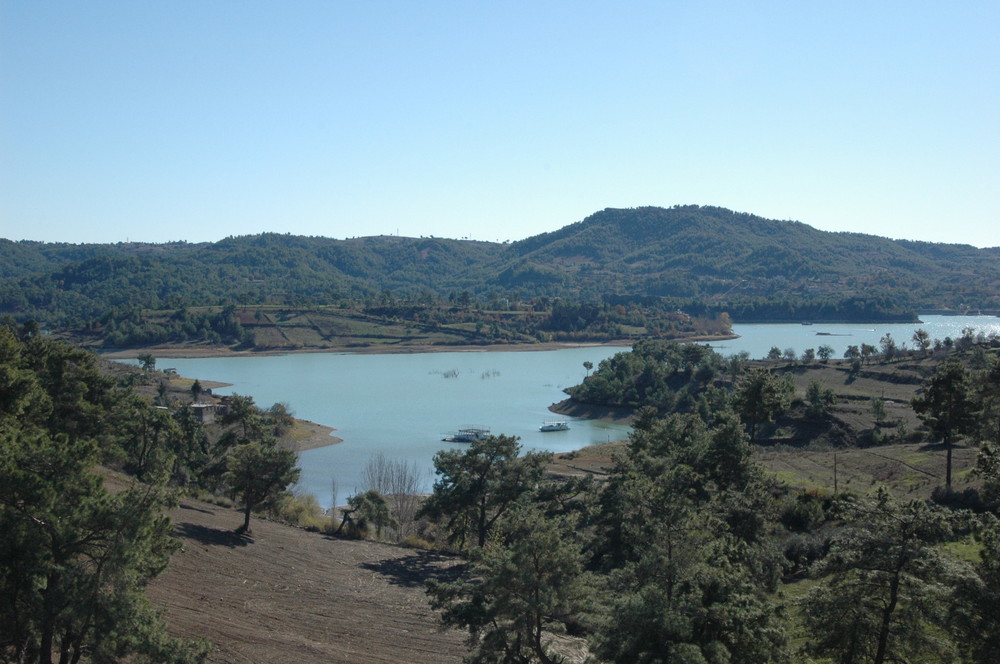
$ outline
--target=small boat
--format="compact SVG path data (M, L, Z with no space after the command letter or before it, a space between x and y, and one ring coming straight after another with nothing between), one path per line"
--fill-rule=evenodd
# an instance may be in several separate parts
M543 432L565 431L570 429L568 422L563 420L564 421L554 421L544 422L541 426L539 431Z
M476 425L477 426L466 426L457 430L456 432L447 435L442 440L445 442L468 443L488 438L492 435L488 427Z

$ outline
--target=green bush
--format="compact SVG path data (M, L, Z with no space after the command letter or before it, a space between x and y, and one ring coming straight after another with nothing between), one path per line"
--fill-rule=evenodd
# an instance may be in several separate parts
M816 494L806 492L792 498L786 498L783 502L780 518L781 523L788 529L795 532L809 532L824 522L826 516L821 498Z

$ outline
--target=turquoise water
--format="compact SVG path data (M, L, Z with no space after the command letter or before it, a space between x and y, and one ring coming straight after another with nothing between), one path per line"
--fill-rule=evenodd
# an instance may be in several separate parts
M588 347L549 351L501 352L459 352L376 355L313 353L274 356L160 360L160 368L170 366L186 377L232 383L231 387L214 391L218 394L238 393L252 396L259 406L265 407L285 401L296 416L333 427L343 443L300 453L302 478L296 490L314 494L324 507L366 488L359 485L363 467L373 453L381 452L392 458L413 462L424 474L423 488L429 491L433 481L432 455L440 449L454 449L455 444L441 442L447 433L466 425L485 425L494 433L518 436L524 448L564 452L600 442L625 438L628 428L622 425L571 419L570 431L541 433L537 427L554 416L547 408L565 397L563 389L583 381L585 360L595 364L626 348ZM924 328L933 338L958 337L964 327L1000 334L1000 319L993 317L933 317L926 317L921 324L863 325L739 324L734 330L741 337L714 345L723 356L746 350L753 357L763 357L771 346L801 351L827 343L840 358L848 345L877 344L883 335L890 332L897 342L910 344L914 330ZM336 482L337 498L330 488Z
M357 483L365 464L374 452L414 463L426 474L424 486L428 491L432 484L432 456L440 449L455 449L455 444L441 441L448 433L466 425L485 425L494 433L518 436L525 448L562 452L627 436L625 425L571 419L569 431L542 433L538 429L545 420L555 419L548 406L565 398L564 388L581 382L586 374L583 361L599 362L622 348L585 348L551 352L469 352L398 355L361 355L324 353L245 358L178 359L168 361L182 376L233 383L233 387L215 390L216 394L237 393L253 396L256 403L265 408L278 401L286 402L297 416L336 428L344 443L300 453L302 476L298 489L315 495L324 506L332 503L331 484L336 481L339 502L363 487Z

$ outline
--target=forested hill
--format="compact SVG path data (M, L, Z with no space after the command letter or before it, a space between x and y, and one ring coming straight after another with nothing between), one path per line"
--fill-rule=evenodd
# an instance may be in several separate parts
M74 245L0 240L0 313L60 326L84 325L118 308L163 310L231 304L332 305L378 300L427 301L461 297L468 303L513 302L543 297L603 303L654 302L707 316L726 311L736 320L901 320L920 310L1000 310L1000 249L891 240L867 235L823 232L799 222L776 221L714 207L685 206L670 208L607 209L557 231L509 244L442 239L383 236L342 240L274 234L232 237L213 243Z
M621 291L702 301L727 308L735 320L775 319L772 305L783 300L796 300L814 305L876 300L898 310L997 308L1000 304L1000 248L980 249L969 246L892 240L870 235L819 231L803 223L772 220L715 207L685 206L670 208L607 209L569 226L513 244L505 258L509 265L504 277L529 290L557 279L573 282L578 288L607 292L611 282Z

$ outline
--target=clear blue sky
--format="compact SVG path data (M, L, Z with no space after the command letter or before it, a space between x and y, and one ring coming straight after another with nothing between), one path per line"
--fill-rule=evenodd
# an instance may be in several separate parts
M0 238L71 242L206 241L267 231L339 238L383 234L510 241L559 228L606 207L717 205L770 218L798 220L822 229L985 246L1000 244L1000 2L674 2L480 1L66 2L0 0Z

